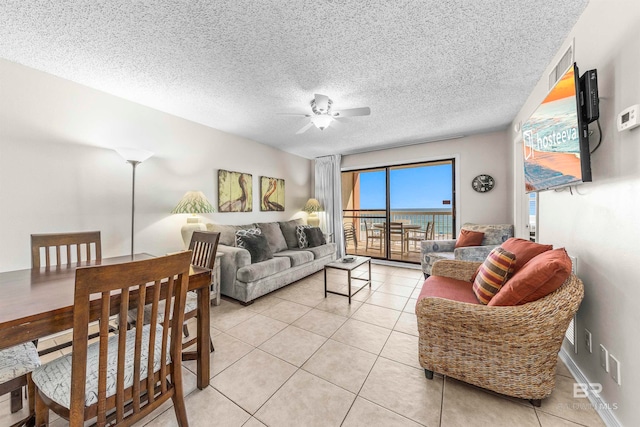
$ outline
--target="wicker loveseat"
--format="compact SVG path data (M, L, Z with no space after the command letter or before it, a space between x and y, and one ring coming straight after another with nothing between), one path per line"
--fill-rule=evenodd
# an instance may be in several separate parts
M583 283L572 273L567 280L554 292L538 300L523 305L498 307L434 297L423 297L418 300L416 308L419 336L419 360L427 378L432 378L435 372L506 395L530 400L536 406L540 406L540 400L548 396L554 389L557 356L570 321L576 312L583 297ZM445 260L436 262L433 266L432 275L427 282L440 276L468 282L469 290L472 286L470 279L481 262ZM464 287L461 281L458 285Z

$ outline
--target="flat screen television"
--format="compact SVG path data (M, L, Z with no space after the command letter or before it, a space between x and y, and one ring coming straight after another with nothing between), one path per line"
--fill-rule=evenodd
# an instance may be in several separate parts
M575 62L558 81L548 94L542 103L522 126L523 139L525 192L532 192L558 188L591 181L591 171L587 120L584 116L580 102L581 90L578 69Z

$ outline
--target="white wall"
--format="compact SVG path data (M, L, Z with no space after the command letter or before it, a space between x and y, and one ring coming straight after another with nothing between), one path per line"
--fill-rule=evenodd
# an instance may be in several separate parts
M342 169L363 168L450 158L456 158L457 228L466 222L495 224L512 222L511 171L511 147L507 131L475 135L453 140L440 141L345 156L342 157ZM494 189L484 194L477 193L470 185L474 177L483 173L491 175L497 181ZM419 189L420 183L415 183Z
M35 233L66 231L101 230L104 257L127 254L130 250L131 194L132 169L112 148L120 146L143 148L155 153L153 157L138 166L136 176L136 252L164 253L182 249L180 229L187 215L170 215L170 211L187 190L201 190L217 208L217 170L224 169L253 174L253 213L214 213L201 216L208 222L236 224L287 219L297 215L311 193L312 162L258 143L229 134L133 103L81 85L0 59L0 246L0 272L30 267L29 234ZM286 179L286 212L259 212L259 177L264 175Z
M640 210L640 129L620 133L616 130L615 119L620 111L632 104L640 103L640 2L592 0L513 123L525 120L543 99L547 91L547 75L574 38L576 60L581 73L595 67L598 71L600 106L600 119L603 131L603 144L592 156L593 182L575 187L573 193L548 191L540 193L539 241L566 248L570 254L578 257L578 275L585 283L585 297L578 313L579 350L577 355L570 350L571 357L590 382L601 383L604 388L600 396L613 408L612 413L623 425L634 426L640 423L637 392L640 385L640 365L637 361L640 354L640 288L638 281L640 274L639 250L640 232L638 221ZM622 386L617 385L599 365L599 347L602 343L621 363ZM585 327L593 333L593 353L589 354L582 345Z

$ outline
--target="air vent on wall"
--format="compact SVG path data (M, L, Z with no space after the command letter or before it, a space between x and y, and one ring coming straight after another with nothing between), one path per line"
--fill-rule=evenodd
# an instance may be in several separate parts
M552 70L549 75L549 90L557 83L558 79L562 77L567 69L573 64L574 60L574 56L573 41L572 43L556 65Z

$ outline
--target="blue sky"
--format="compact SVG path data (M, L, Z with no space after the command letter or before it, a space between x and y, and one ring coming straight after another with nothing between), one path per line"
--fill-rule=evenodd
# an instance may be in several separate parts
M451 164L443 165L417 167L413 168L391 169L390 176L391 209L443 208L449 208L453 205L443 205L442 200L451 200L452 179ZM360 209L385 209L385 185L385 170L365 172L360 173Z

